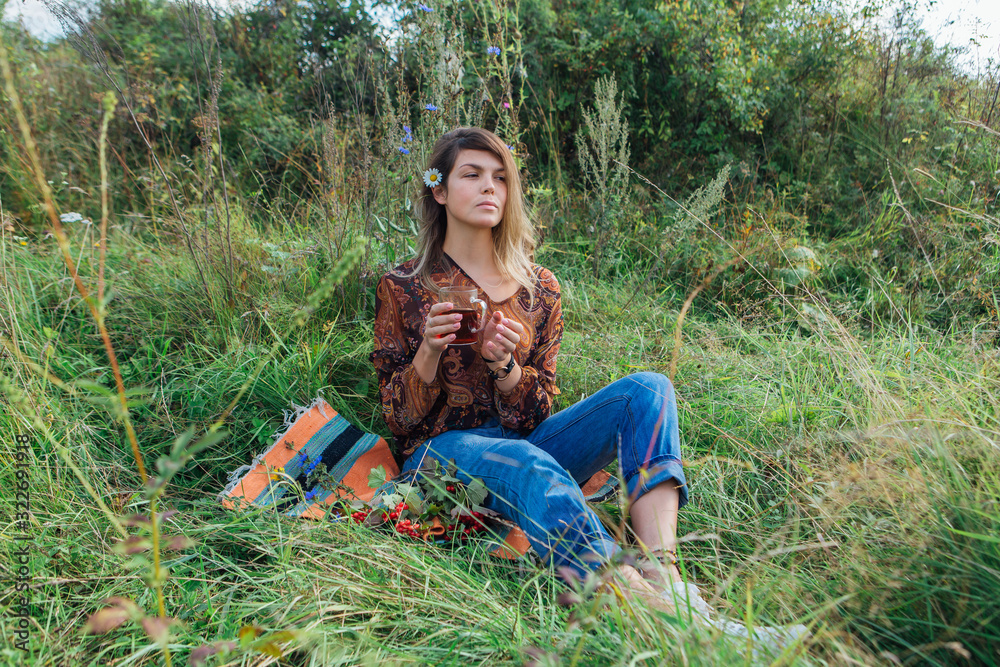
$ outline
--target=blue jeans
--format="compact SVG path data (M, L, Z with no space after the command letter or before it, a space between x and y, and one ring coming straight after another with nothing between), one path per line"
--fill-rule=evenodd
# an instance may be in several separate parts
M404 463L403 473L417 469L428 456L444 464L454 458L464 483L473 477L482 479L490 492L484 505L513 521L525 532L537 554L554 566L568 566L581 573L598 568L621 549L586 503L579 485L617 458L629 495L634 500L661 483L673 480L679 486L680 507L687 503L688 493L681 462L676 401L670 379L655 373L638 373L616 381L576 404L550 416L531 432L524 435L491 421L476 428L446 431L420 445Z

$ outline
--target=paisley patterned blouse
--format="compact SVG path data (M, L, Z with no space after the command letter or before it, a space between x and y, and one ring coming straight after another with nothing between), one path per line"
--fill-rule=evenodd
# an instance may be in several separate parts
M528 291L524 286L507 299L496 303L446 254L444 260L455 268L449 270L439 264L432 269L434 284L475 287L487 305L487 318L496 310L524 325L524 333L514 353L518 365L522 367L522 377L508 395L496 390L480 353L481 341L468 345L452 345L444 350L435 380L426 384L411 363L423 338L423 329L430 307L438 301L435 293L423 286L419 276L407 278L399 275L412 272L415 259L403 264L384 276L377 285L372 361L377 371L383 416L395 437L396 455L408 456L424 441L447 430L473 428L495 418L501 425L523 432L530 432L550 414L553 397L559 393L555 383L556 359L563 332L559 285L552 273L541 266L532 265L536 283L534 304Z

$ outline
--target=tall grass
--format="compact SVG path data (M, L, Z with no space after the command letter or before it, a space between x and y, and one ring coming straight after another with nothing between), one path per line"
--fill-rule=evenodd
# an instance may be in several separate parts
M2 231L0 486L14 487L14 436L30 434L32 621L29 659L15 647L7 617L0 621L0 654L9 663L144 665L170 660L230 664L714 664L1000 663L1000 359L991 318L949 335L914 315L873 261L863 278L893 317L863 317L828 299L810 270L799 283L782 282L780 270L796 268L788 250L807 246L800 221L769 193L746 205L729 200L699 209L704 237L676 209L638 208L635 235L619 235L615 271L595 282L593 248L572 235L587 220L583 207L562 209L575 220L553 231L537 256L561 278L566 324L559 374L561 408L633 371L652 370L674 375L692 503L681 513L682 566L718 608L748 624L805 622L813 636L774 657L664 613L602 595L569 609L556 602L564 584L535 564L496 562L479 543L452 549L422 546L351 524L296 521L267 510L226 513L215 499L229 472L263 450L289 403L303 404L320 392L353 423L386 435L368 355L372 338L371 285L380 264L402 256L409 241L406 181L418 160L395 151L406 104L388 101L384 127L371 128L359 110L351 127L330 117L322 130L323 171L315 180L342 192L370 179L364 192L266 209L212 178L210 151L196 172L165 155L158 199L142 213L159 220L156 228L131 225L112 204L142 198L114 191L114 160L103 175L110 195L58 195L46 202L53 230L60 230L59 205L104 211L100 234L78 221L50 238L8 225ZM143 537L150 528L156 542L182 535L194 542L134 555L113 547L123 533ZM200 190L206 203L221 184L227 206L169 205L168 182ZM103 607L137 620L100 635L82 635L86 620ZM873 225L855 238L873 245L891 223L892 198L872 204ZM60 148L99 160L104 134L68 138ZM742 317L723 296L742 289L760 316ZM511 97L517 79L509 70L495 72L496 101ZM496 103L497 124L519 137L518 120ZM157 504L179 512L148 529L136 513L158 520ZM613 502L597 509L615 526L623 509ZM135 460L155 461L152 491ZM39 157L35 178L44 193L49 162ZM745 255L745 274L717 267ZM15 498L2 494L0 512L15 516ZM8 574L15 542L0 540ZM907 223L945 224L925 211ZM846 257L815 244L822 262ZM352 150L363 173L349 177ZM168 627L149 623L152 617L177 619ZM518 32L513 22L503 24L503 39ZM427 84L443 95L449 79ZM9 74L7 100L17 94Z
M997 355L924 332L916 349L904 332L889 332L866 341L783 335L747 329L735 321L714 322L689 319L677 382L693 502L681 516L683 566L718 606L734 616L766 622L810 621L814 634L805 653L786 656L791 662L880 662L888 657L947 665L966 653L982 664L995 660L998 555ZM554 602L561 585L544 570L512 568L473 549L423 548L354 526L308 524L265 512L226 514L213 498L227 472L259 450L289 399L301 403L320 389L355 421L379 430L372 375L365 362L369 339L364 322L345 317L325 331L320 323L286 339L233 409L229 439L205 451L170 485L165 501L181 511L169 526L198 542L183 557L167 559L166 607L185 624L174 628L170 648L181 655L216 641L235 641L237 654L254 655L252 644L239 647L240 628L257 625L263 634L290 630L278 644L312 664L375 662L519 662L526 646L595 664L689 661L699 664L731 664L745 648L639 608L609 607L581 625ZM145 342L123 363L136 403L135 424L150 458L165 452L174 435L191 426L207 428L244 384L267 346L240 341L233 322L186 318L197 282L174 292L161 265L145 265L134 276L146 298L131 305L130 335ZM29 358L49 358L48 369L77 388L71 395L26 369L33 405L11 404L4 416L4 433L24 432L35 415L48 420L56 441L73 443L74 463L121 516L142 510L134 470L123 462L126 446L93 385L81 380L103 370L86 356L87 339L73 340L86 315L58 298L51 248L14 249L6 258L8 275L19 276L7 314L23 324L19 343ZM33 470L36 594L58 634L34 633L36 659L61 655L82 662L125 658L125 665L149 661L142 633L126 630L80 642L81 622L109 596L121 595L153 610L138 571L121 570L130 561L109 552L95 502L77 493L49 440L35 439L37 463ZM611 328L604 318L629 296L627 289L566 283L567 330L561 375L565 404L636 368L665 371L674 320L646 295L630 305L630 326ZM293 322L295 310L288 303L280 312L272 326L280 332Z

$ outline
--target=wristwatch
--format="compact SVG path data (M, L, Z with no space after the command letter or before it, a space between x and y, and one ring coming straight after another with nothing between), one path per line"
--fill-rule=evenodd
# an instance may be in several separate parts
M486 368L487 373L493 380L503 380L507 378L514 367L515 361L512 352L509 357L509 360L505 366L495 371L490 368L488 364ZM488 360L483 356L484 360L491 362ZM501 371L503 375L498 375Z

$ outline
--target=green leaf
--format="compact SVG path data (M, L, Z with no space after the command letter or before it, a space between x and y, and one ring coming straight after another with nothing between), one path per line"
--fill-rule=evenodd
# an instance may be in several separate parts
M380 465L371 470L368 477L368 486L373 489L377 489L379 487L386 481L387 475L384 466Z
M417 514L422 514L423 500L421 493L416 489L411 489L408 493L404 494L404 501L410 508L410 510Z
M808 267L802 266L787 268L779 268L778 274L782 281L788 285L793 286L797 285L807 278L812 275L812 271Z
M488 495L488 491L484 483L479 478L474 478L466 489L466 497L469 504L476 505L482 505Z
M390 508L395 507L398 503L404 500L404 497L399 493L394 493L383 496L381 503L381 507Z

